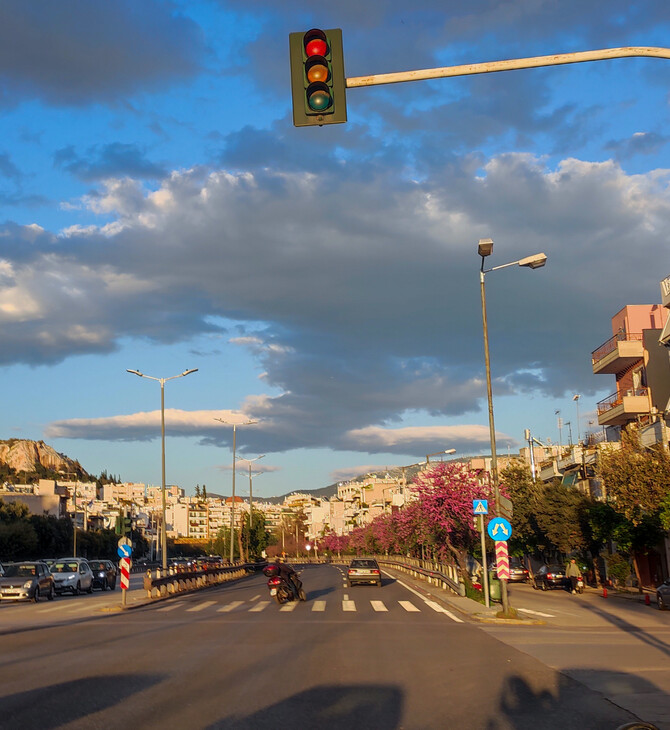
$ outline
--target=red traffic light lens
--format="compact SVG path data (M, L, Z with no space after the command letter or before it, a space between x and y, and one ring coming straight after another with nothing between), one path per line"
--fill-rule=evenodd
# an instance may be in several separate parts
M329 87L323 82L317 81L309 85L306 91L307 101L309 108L317 112L326 110L332 103L332 98Z
M306 32L303 38L303 43L307 57L318 55L319 56L325 56L328 51L327 39L325 33L319 29L313 29Z
M319 81L323 82L327 82L329 78L329 70L327 60L321 56L313 56L305 62L306 77L310 83Z

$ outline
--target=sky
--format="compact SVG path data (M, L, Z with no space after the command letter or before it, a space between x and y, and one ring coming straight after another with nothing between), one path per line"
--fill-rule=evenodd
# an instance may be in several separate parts
M611 317L625 305L660 303L659 281L670 273L670 60L634 58L347 90L348 123L299 129L292 126L288 33L341 27L347 77L623 46L669 46L670 6L666 0L500 0L314 3L225 0L3 0L0 11L0 438L42 439L95 475L105 470L128 481L161 484L160 382L126 373L132 368L160 380L197 368L197 372L165 382L166 483L230 494L234 428L239 471L254 457L254 495L267 496L320 487L358 474L425 460L426 454L454 448L456 457L490 453L477 246L482 237L496 242L487 268L543 251L549 257L544 269L509 268L485 276L498 451L518 452L528 428L539 441L556 443L597 428L596 403L615 391L614 376L592 374L590 353L611 336Z

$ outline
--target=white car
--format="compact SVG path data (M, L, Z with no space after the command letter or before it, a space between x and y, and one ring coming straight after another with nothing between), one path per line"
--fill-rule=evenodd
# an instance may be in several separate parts
M51 567L51 572L54 578L56 594L61 594L68 591L74 595L78 595L85 591L92 594L94 576L88 563L85 559L79 558L63 558L55 561Z

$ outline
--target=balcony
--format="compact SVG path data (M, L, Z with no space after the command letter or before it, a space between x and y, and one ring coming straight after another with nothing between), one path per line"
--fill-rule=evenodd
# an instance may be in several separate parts
M592 365L594 374L616 374L643 359L643 345L641 333L627 333L621 332L612 337L592 352Z
M670 275L661 281L662 306L670 308Z
M634 420L638 416L650 413L650 402L647 388L639 388L625 391L624 393L616 393L601 401L597 404L598 422L601 425L611 426L616 425L624 425Z

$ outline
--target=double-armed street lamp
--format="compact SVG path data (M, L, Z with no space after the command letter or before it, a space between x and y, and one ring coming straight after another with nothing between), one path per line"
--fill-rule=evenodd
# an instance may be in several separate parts
M478 253L481 257L480 278L480 285L483 327L489 423L491 456L491 474L493 485L496 515L500 517L500 492L499 487L494 418L491 377L485 286L485 274L497 270L516 265L532 269L543 267L546 263L547 257L543 252L488 269L484 268L486 257L491 255L493 248L493 239L480 239L478 243ZM506 580L501 580L501 594L503 611L506 615L509 611L509 606Z
M445 450L429 454L426 455L426 464L429 465L430 463L430 457L439 456L443 455L444 454L451 454L455 453L456 450L453 448Z
M232 471L232 489L231 512L230 543L230 563L234 563L234 546L235 524L235 510L236 488L235 478L236 476L236 429L238 425L243 426L259 423L255 420L249 420L240 424L219 418L213 419L224 424L233 426L233 448Z
M244 461L248 462L249 478L249 497L250 523L249 527L252 528L253 524L253 487L252 482L253 476L257 476L263 473L261 472L257 472L254 474L252 474L252 463L260 459L264 458L265 454L262 454L252 459L244 458L239 459L240 461Z
M173 379L184 377L198 371L197 367L196 369L188 369L177 375L165 378L161 378L147 375L138 370L132 369L127 369L127 372L131 373L143 378L159 381L161 390L161 472L162 517L161 536L161 551L162 567L163 571L167 571L167 534L166 511L166 485L165 462L165 420L164 387L166 382Z

